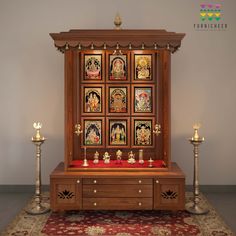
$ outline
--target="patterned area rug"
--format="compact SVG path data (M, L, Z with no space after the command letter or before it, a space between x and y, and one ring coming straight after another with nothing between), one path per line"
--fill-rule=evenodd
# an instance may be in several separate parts
M181 236L189 236L193 235L202 236L232 236L234 234L225 224L214 209L205 198L204 196L201 196L202 202L211 211L206 215L192 215L184 211L180 211L173 213L169 211L72 211L64 213L49 213L42 215L34 216L28 215L23 209L12 223L7 228L1 235L4 236L60 236L83 236L98 236L102 235L109 236L149 236L153 235L160 236L168 236L172 235ZM44 194L43 201L47 204L49 199L48 194ZM190 193L186 193L186 197L187 201L190 201L192 194Z

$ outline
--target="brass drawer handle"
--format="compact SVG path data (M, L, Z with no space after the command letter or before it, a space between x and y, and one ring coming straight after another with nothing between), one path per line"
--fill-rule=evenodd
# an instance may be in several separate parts
M97 180L94 180L93 183L96 184L97 182Z
M95 202L92 204L95 206L97 206L97 203Z
M157 185L159 182L157 179L156 181Z
M80 182L80 180L77 180L78 185Z
M138 183L141 184L142 182L142 180L139 180Z
M96 193L97 193L97 190L95 188L93 192Z
M142 206L142 203L140 202L137 204L140 206Z
M138 193L142 193L142 190L140 189L139 188Z

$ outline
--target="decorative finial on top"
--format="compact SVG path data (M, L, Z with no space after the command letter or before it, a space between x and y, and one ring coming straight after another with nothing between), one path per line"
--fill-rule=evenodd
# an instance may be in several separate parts
M191 137L191 141L202 141L200 142L204 141L204 137L201 138L199 135L198 130L200 129L201 125L200 123L196 123L193 125L194 133L194 134L192 138Z
M116 30L120 30L121 28L122 21L120 16L119 13L117 13L114 20L115 28Z
M202 126L201 125L200 123L196 123L193 125L193 129L198 129Z
M193 139L195 140L199 140L199 136L198 131L200 129L201 125L200 123L195 123L193 126L194 132Z
M33 127L37 130L40 130L42 127L42 123L39 122L35 123L37 122L33 123Z
M40 130L42 127L42 123L38 122L34 122L36 123L33 123L33 126L36 131L36 134L33 138L32 136L32 141L41 141L45 140L45 138L41 136Z

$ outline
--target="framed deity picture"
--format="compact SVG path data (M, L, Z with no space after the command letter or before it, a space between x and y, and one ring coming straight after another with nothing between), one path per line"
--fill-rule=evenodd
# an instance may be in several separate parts
M93 85L82 85L82 102L83 106L81 106L82 108L82 112L80 112L84 115L95 115L95 114L99 115L103 115L104 113L104 107L103 109L104 103L104 86L102 85L95 84Z
M129 64L128 64L130 56L129 57L129 52L122 52L119 54L114 54L114 52L113 51L109 51L108 53L107 51L107 82L113 82L111 83L117 82L121 82L119 81L125 82L129 82Z
M154 72L153 68L154 68L153 64L154 58L154 53L147 50L142 50L144 51L137 51L132 54L132 81L138 83L138 82L142 83L144 82L146 83L153 82L154 78Z
M107 137L107 141L108 147L120 147L118 146L124 147L128 147L129 145L129 120L128 118L124 119L119 118L115 119L107 118L107 130L109 131Z
M155 102L154 104L155 96L154 85L143 86L141 85L136 85L132 87L132 108L133 114L138 115L154 115L155 111Z
M81 53L83 73L82 71L82 81L84 82L93 83L97 81L98 82L100 82L104 80L104 53L103 53L99 51L86 51L82 53Z
M150 147L154 147L153 133L154 119L154 118L141 119L137 118L132 118L132 125L133 129L132 140L132 144L135 146Z
M96 147L104 147L104 118L102 117L100 118L82 118L82 126L83 132L81 136L82 138L82 146Z
M121 86L117 87L113 86L109 86L107 87L108 95L107 107L107 111L109 115L120 115L121 112L123 116L124 115L129 115L129 99L130 89L129 85L125 85L127 86Z

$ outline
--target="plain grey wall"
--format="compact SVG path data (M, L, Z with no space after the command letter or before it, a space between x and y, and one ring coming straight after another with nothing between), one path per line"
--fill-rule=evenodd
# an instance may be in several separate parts
M117 1L111 0L69 0L23 0L19 1L9 0L0 0L0 102L1 106L0 131L0 184L34 184L35 178L35 149L30 140L34 132L32 125L34 121L41 121L43 125L42 132L48 139L42 147L42 179L44 184L49 184L49 175L52 170L63 158L64 143L63 138L64 107L63 82L63 55L57 51L48 33L66 31L77 28L86 29L113 28L113 21L115 14L119 11L123 21L123 28L130 29L161 29L186 33L181 49L172 56L172 160L177 161L186 174L188 184L192 183L193 160L192 147L187 140L193 133L192 124L199 120L202 124L200 134L206 137L206 141L200 148L200 184L236 184L235 126L236 116L235 104L236 100L235 90L236 86L235 70L236 54L236 12L236 0L219 1L223 4L224 22L228 24L227 30L218 32L212 31L195 31L192 24L199 22L199 5L203 1L191 0L121 0Z

